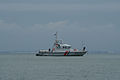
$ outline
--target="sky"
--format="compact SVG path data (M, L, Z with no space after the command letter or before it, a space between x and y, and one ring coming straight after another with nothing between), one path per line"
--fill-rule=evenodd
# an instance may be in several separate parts
M120 52L120 0L0 0L0 51L36 51L40 49L46 49L51 48L55 39L54 35L56 31L57 32L58 32L59 39L61 39L66 43L72 45L73 48L76 48L81 49L82 45L82 41L84 43L87 48L88 51L103 51L116 52Z

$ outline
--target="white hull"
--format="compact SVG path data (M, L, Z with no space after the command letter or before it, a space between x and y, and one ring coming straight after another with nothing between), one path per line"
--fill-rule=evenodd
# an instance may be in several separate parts
M64 52L52 52L40 53L36 54L36 56L82 56L88 52L86 51L82 52L68 52L67 54Z

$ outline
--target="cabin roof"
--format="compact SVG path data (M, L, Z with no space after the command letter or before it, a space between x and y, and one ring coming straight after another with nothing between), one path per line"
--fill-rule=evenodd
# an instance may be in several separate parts
M66 46L70 47L72 45L64 44L60 44L60 46Z

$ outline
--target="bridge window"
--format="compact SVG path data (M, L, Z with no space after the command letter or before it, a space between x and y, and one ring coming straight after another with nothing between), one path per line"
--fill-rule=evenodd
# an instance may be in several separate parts
M68 48L71 48L69 45Z
M68 49L72 48L69 46L63 46L62 48Z

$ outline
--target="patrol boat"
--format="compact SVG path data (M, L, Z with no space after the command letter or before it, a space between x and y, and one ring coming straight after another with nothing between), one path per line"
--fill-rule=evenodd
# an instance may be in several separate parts
M57 37L58 39L57 33L56 31L56 34L54 34L56 38L55 43L54 41L53 48L52 49L44 50L39 50L37 54L35 55L38 56L82 56L87 53L86 48L84 45L83 48L81 50L77 49L73 49L72 46L64 43L63 42L62 40L58 40Z

